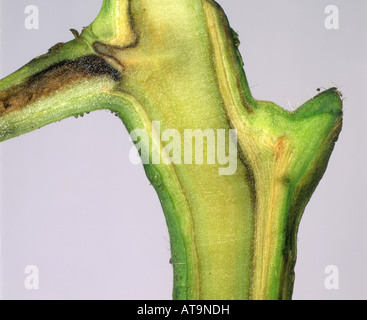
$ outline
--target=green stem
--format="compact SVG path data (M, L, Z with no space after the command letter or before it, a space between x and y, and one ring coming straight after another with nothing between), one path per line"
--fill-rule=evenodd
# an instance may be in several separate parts
M308 102L295 112L287 112L271 102L256 101L252 96L243 69L243 63L237 47L238 37L231 29L223 10L212 0L105 0L98 17L78 38L33 61L0 82L0 141L6 140L70 116L101 109L108 109L118 115L131 133L136 133L135 129L144 129L150 139L136 143L141 152L148 155L150 162L145 165L147 176L158 193L165 214L170 235L174 273L174 286L173 295L175 299L290 299L292 295L296 254L296 237L302 213L325 170L332 150L341 128L342 108L339 92L335 89L327 90ZM205 159L210 155L211 132L216 143L220 142L219 132L225 132L228 139L231 130L236 130L238 150L233 162L226 165L220 163L186 164L187 146L202 139ZM161 135L172 128L184 142L183 152L173 163L170 151L172 135L165 139ZM189 129L204 135L185 140ZM193 159L200 154L195 145L190 154ZM159 163L154 162L158 151ZM227 153L232 149L226 144Z

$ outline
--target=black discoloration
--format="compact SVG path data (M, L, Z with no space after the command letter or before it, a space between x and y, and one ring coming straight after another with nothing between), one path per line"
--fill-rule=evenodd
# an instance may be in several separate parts
M74 60L65 60L51 66L32 76L28 81L39 81L42 77L51 75L52 76L63 73L64 76L73 76L77 77L80 75L87 77L92 77L106 75L111 77L115 81L121 81L121 76L120 72L112 67L106 60L99 56L95 55L89 55L78 58Z
M31 76L23 83L10 88L6 91L0 92L0 115L14 111L22 108L29 104L34 102L40 98L48 96L69 86L78 81L82 81L85 79L101 76L108 76L117 82L121 80L121 73L110 65L106 60L99 56L95 55L89 55L72 60L65 60L55 64Z

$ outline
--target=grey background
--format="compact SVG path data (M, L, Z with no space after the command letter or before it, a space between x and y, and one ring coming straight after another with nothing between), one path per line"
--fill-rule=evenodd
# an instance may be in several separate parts
M168 235L162 211L156 194L146 178L142 167L130 164L128 156L132 144L120 120L108 113L100 111L78 119L72 118L1 144L1 239L2 299L171 299L172 283ZM300 227L294 299L367 299L366 214L366 140L365 126L367 93L367 2L363 0L302 0L223 0L218 2L224 7L233 28L239 32L246 73L254 96L259 99L273 101L288 109L297 107L317 93L316 88L338 86L345 98L345 117L344 128L325 175L307 208ZM59 41L72 40L71 27L79 30L90 23L98 13L102 0L28 0L3 0L1 4L1 52L2 76L9 74ZM325 8L329 4L337 5L340 11L340 30L325 30ZM40 289L29 291L24 286L26 265L38 265L40 274ZM26 30L24 8L31 4L38 6L40 13L40 30ZM324 285L325 269L329 265L338 266L340 274L340 290L327 290Z

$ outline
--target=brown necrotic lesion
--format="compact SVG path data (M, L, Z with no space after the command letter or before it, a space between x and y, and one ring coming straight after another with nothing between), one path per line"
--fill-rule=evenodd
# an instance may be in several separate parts
M14 86L4 91L0 92L0 116L21 109L30 104L40 99L48 96L65 88L70 86L74 83L95 77L106 76L117 82L121 80L121 73L115 69L104 59L97 55L88 55L72 60L65 60L52 65L28 78L22 83Z

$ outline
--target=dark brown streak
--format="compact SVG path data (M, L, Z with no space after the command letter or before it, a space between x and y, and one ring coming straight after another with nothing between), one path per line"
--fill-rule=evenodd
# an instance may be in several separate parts
M19 110L41 98L48 96L69 86L76 82L84 79L102 76L110 76L115 82L120 81L122 77L119 71L113 68L106 60L99 56L95 55L88 55L72 60L65 60L52 65L38 73L33 75L20 84L10 88L0 93L0 116L5 113L9 113L15 110Z
M134 21L132 12L131 1L129 1L128 12L129 17L130 21L130 27L132 28L134 36L135 36L135 41L127 47L122 49L134 48L139 44L140 40L140 35L137 29Z
M122 70L124 70L124 66L120 61L120 60L115 57L113 53L113 50L117 48L116 47L111 45L107 45L99 42L95 42L94 44L93 42L93 49L94 49L96 53L105 58L108 59L108 58L114 61L121 69Z
M246 173L246 181L249 187L251 195L251 197L253 212L255 215L257 208L257 199L256 186L256 182L255 175L247 158L239 143L237 144L238 156L238 157L240 161L243 165L245 169ZM225 116L228 124L231 129L235 129L237 130L230 119L226 113L225 112Z
M239 155L239 159L244 166L245 167L246 175L247 182L250 189L252 205L253 211L255 215L257 208L257 202L256 183L255 176L253 171L250 165L248 160L245 156L239 144L238 145Z
M137 29L133 18L131 2L132 2L131 0L129 1L128 10L128 14L130 22L130 26L133 32L135 40L134 41L134 42L128 45L124 46L110 46L112 47L120 50L124 50L134 48L139 44L140 39L140 35Z

